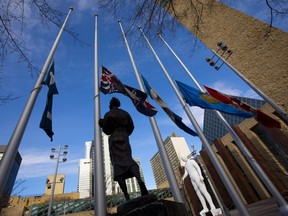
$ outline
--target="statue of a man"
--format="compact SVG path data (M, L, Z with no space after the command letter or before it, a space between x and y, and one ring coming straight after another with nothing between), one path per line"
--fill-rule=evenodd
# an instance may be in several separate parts
M104 119L100 119L99 122L100 127L102 127L105 134L109 135L109 147L110 157L112 162L114 174L114 181L117 181L121 189L125 196L126 200L130 200L126 185L125 180L132 177L136 177L138 183L140 187L141 193L142 196L148 194L145 184L141 178L138 165L132 157L132 152L131 147L129 141L129 135L131 135L134 129L134 125L131 117L129 113L124 110L119 108L120 106L120 102L117 98L113 97L110 101L109 107L110 111L109 111L104 115Z
M216 209L214 204L209 193L206 188L204 181L204 179L202 175L201 170L199 166L192 156L189 160L186 156L181 156L181 158L185 163L185 170L184 174L182 178L182 181L189 175L191 182L196 193L202 205L203 209L204 210L201 210L199 214L204 216L209 210L206 204L205 198L209 204L211 212L214 215L219 214L221 213L221 209Z

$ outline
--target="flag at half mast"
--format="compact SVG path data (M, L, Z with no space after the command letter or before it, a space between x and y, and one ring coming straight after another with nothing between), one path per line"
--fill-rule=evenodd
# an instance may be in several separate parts
M101 92L105 94L117 93L121 93L129 97L138 111L143 114L150 117L156 115L157 111L157 109L149 103L148 103L147 99L147 95L146 93L132 87L125 85L110 71L106 68L102 66L102 72L100 88Z
M211 88L204 86L208 93L213 97L222 102L226 104L230 104L234 106L235 108L239 109L244 110L251 113L255 115L255 118L258 122L267 127L274 128L281 128L281 126L280 122L271 117L260 110L255 108L251 106L232 96L227 95Z
M198 136L198 134L187 126L182 122L182 118L173 112L171 110L167 105L157 93L149 84L147 80L142 76L142 79L143 81L148 94L152 99L158 103L158 105L162 107L162 108L172 121L181 129L187 133L193 136Z
M181 82L176 80L177 85L185 100L190 106L197 106L206 109L212 109L217 110L221 112L241 117L246 118L250 118L254 116L253 114L242 110L237 109L214 98L207 93L203 93L200 91L196 89Z
M50 138L52 142L54 133L52 127L52 114L53 96L54 94L58 94L57 86L56 85L54 76L55 74L54 65L54 61L53 61L48 72L47 77L43 84L47 85L48 86L48 90L46 104L41 120L40 125L39 127L43 129Z

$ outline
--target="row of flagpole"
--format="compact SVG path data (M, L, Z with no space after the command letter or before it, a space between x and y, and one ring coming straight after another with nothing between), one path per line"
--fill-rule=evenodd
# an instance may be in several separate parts
M28 101L16 126L8 144L0 164L0 198L3 194L5 185L12 167L11 161L14 161L22 138L38 95L42 87L43 80L46 75L63 32L71 12L74 8L70 8L63 24L58 34L35 85L30 94ZM106 216L106 205L104 179L103 158L101 132L98 122L100 118L100 101L98 63L98 13L95 16L95 36L94 59L94 79L95 83L94 98L94 190L94 195L95 215ZM179 92L164 66L141 28L140 26L139 29L161 67L177 96L183 108L199 136L205 149L214 165L241 215L249 215L241 199L220 163L189 108ZM266 175L253 157L240 140L237 135L223 117L220 112L215 111L224 124L242 152L248 160L254 169L278 203L282 212L288 212L287 203ZM181 194L165 148L156 122L153 116L149 118L159 150L160 155L174 199L178 202L183 202ZM127 48L140 89L144 92L143 81L139 74L126 37L121 24L120 19L118 22L120 26ZM186 71L200 91L203 92L201 87L180 59L174 52L160 34L158 34ZM269 103L269 98L263 98ZM233 66L227 65L231 68Z
M287 212L288 208L287 203L283 197L277 189L263 170L259 164L243 143L236 133L229 124L220 112L215 110L215 111L217 115L228 131L243 154L246 158L249 163L253 168L274 198L275 198L280 207L280 210L283 211ZM200 85L189 70L165 40L159 32L158 34L161 39L171 52L181 65L187 73L199 90L204 93L204 92Z
M172 193L173 197L175 201L183 203L183 201L180 190L178 186L177 181L170 163L169 158L164 146L162 138L155 119L154 117L149 117L150 122L156 141L163 166L170 186ZM140 76L131 52L129 46L128 42L121 24L121 20L118 20L125 42L128 51L132 64L138 83L141 91L145 92L143 85L143 82Z
M42 84L45 77L53 59L54 54L58 45L71 12L74 8L70 7L69 11L59 32L50 51L34 87L31 92L27 102L21 115L10 139L4 154L1 160L0 167L0 198L3 196L4 190L10 173L12 168L13 162L17 154L20 144L31 114L38 95L42 88Z
M222 167L199 126L194 117L175 85L149 41L140 26L139 29L157 60L169 81L186 113L198 134L203 144L205 149L220 175L230 195L238 209L241 214L249 215L243 202L233 186L229 178ZM288 208L287 203L283 197L268 177L249 151L242 142L236 133L229 124L219 111L215 111L215 112L230 134L245 157L268 189L279 205L280 212L287 212ZM200 85L187 68L181 60L172 49L164 39L159 32L158 34L159 36L185 70L195 84L202 93L204 92ZM134 61L128 44L127 39L123 30L120 20L118 22L120 26L128 51L138 82L142 91L144 90L141 79L138 72ZM167 166L164 165L165 171L168 178L169 183L173 190L178 191L178 185L172 185L176 183L171 180L169 182L169 167L171 167L171 164L167 164ZM153 124L151 124L155 134L155 129L156 131L155 138L160 135L158 128L154 128ZM162 150L163 155L167 154L164 148L160 148L158 144L160 155ZM165 160L165 156L163 156L162 161ZM171 174L175 177L173 173ZM154 121L154 117L149 117L153 118Z
M222 180L228 192L235 204L241 215L249 215L247 209L246 209L244 204L233 185L231 181L226 173L224 169L221 165L215 154L203 133L199 125L196 120L191 111L183 99L170 76L153 48L141 27L139 27L139 29L147 43L154 55L162 69L168 80L179 100L187 115L195 129L204 146L204 148L207 152L210 158Z

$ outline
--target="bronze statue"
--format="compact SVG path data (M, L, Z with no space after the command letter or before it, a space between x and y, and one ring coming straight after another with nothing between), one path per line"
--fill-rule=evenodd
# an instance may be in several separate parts
M129 137L132 133L134 129L134 124L131 117L129 113L124 110L119 108L121 104L117 98L113 97L110 101L109 107L110 111L109 111L104 115L104 119L99 119L99 124L105 134L109 135L109 147L110 157L112 162L114 174L114 181L118 182L121 189L125 196L126 200L130 200L126 185L125 180L132 177L136 177L138 183L140 187L142 196L148 194L145 184L141 178L138 164L135 161L132 157L132 152L129 140Z

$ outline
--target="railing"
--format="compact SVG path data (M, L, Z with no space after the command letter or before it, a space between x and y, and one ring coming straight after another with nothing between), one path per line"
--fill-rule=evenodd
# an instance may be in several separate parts
M63 215L67 214L80 212L85 211L89 211L94 209L94 198L92 197L90 198L81 199L73 200L67 200L60 202L55 202L52 207L51 215L54 216ZM30 206L29 216L46 216L48 212L48 209L49 205L47 204L34 204ZM107 208L111 208L119 206L121 203L125 202L125 199L123 194L118 194L116 195L108 195L106 198L106 204ZM158 198L159 200L172 197L172 194L170 188L163 188L165 189L161 189L149 190L150 195L151 194L155 194ZM131 198L132 199L140 196L140 192L136 192L129 194Z

